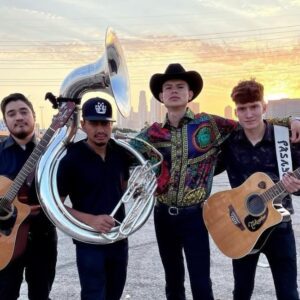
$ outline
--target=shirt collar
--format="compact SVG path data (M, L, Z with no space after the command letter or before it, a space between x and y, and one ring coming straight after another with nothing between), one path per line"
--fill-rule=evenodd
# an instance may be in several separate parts
M5 143L4 148L5 149L6 149L12 146L17 145L18 145L14 138L10 135L4 142ZM34 135L32 139L28 142L28 144L30 143L34 143L34 145L37 145L38 142L36 136Z
M195 118L195 115L190 108L187 108L185 113L183 117L182 118L179 123L179 127L181 127L189 122ZM162 127L171 127L170 122L168 118L168 114L166 114L166 116L163 123L162 122Z
M262 141L267 141L272 142L273 140L273 127L272 125L268 123L264 120L265 126L266 124L266 129L264 135L262 139ZM241 126L238 126L236 130L237 130L237 134L234 137L235 141L236 140L242 141L247 139L247 138L243 129Z

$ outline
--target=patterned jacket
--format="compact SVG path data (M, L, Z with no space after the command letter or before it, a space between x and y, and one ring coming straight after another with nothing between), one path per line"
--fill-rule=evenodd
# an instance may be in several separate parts
M139 133L137 137L141 138L149 143L162 153L164 159L158 174L157 200L170 206L182 207L192 205L203 202L210 195L217 157L221 145L224 141L237 126L235 121L204 113L195 114L188 108L184 116L181 120L177 128L171 126L167 116L164 123L155 123ZM130 143L135 149L147 155L154 161L156 159L143 144L134 140Z

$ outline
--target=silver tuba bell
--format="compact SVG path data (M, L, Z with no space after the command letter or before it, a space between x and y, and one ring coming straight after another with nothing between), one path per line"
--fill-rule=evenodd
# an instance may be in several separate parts
M154 170L162 161L161 154L153 147L146 143L159 157L158 163L152 165L138 152L131 147L127 141L128 136L121 136L122 139L114 138L118 144L134 155L139 164L134 169L131 173L126 191L111 214L112 218L121 205L125 205L126 216L122 222L117 224L109 233L104 234L81 222L68 212L60 198L57 186L57 172L60 161L66 152L66 144L74 142L79 126L79 103L67 124L56 132L47 149L38 162L36 176L36 187L41 206L48 217L57 228L79 241L96 244L105 244L112 243L125 238L140 228L147 220L155 203L156 178ZM96 62L76 69L69 74L61 85L60 96L64 98L79 99L88 91L102 91L112 96L116 101L116 105L123 116L128 116L130 109L130 91L127 70L122 49L116 35L112 30L108 29L106 33L105 54Z

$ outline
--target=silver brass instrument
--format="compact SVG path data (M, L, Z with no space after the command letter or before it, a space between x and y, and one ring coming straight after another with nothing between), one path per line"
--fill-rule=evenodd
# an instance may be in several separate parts
M79 125L79 104L67 125L58 130L37 165L36 182L37 191L41 206L50 220L62 231L77 240L88 243L99 244L108 244L125 238L140 228L147 220L155 203L156 178L154 170L162 161L161 154L152 146L148 145L159 157L158 163L152 165L125 140L128 136L122 136L122 140L114 137L115 141L121 146L134 155L139 163L132 172L128 184L128 188L110 216L114 216L119 207L124 203L126 210L126 215L123 221L119 223L108 233L104 234L81 222L68 212L60 198L57 186L57 172L60 161L66 153L66 145L74 141ZM123 116L128 116L130 109L130 91L127 70L122 49L114 32L109 28L106 33L105 53L99 60L94 63L76 69L67 76L61 86L60 91L61 98L80 99L86 92L98 90L107 93L113 97L119 110Z

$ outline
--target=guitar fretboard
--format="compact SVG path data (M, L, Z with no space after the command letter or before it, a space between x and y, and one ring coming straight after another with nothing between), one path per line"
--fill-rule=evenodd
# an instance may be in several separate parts
M263 199L267 201L271 201L280 196L284 193L286 193L286 190L282 182L283 181L280 181L260 195ZM300 168L298 168L292 173L296 178L300 179Z

